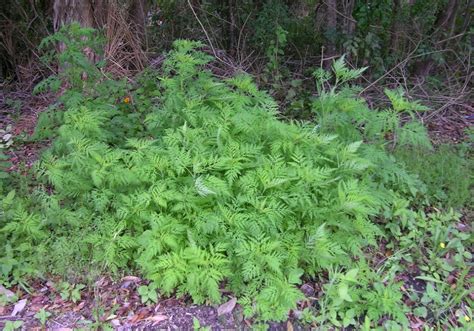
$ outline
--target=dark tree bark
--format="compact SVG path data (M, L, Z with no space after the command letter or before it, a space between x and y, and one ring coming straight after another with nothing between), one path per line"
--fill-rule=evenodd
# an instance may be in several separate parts
M343 4L344 14L345 15L344 20L344 30L347 35L351 36L354 34L356 27L356 22L354 18L353 17L353 13L355 5L356 0L344 0Z
M54 16L53 21L55 32L62 26L74 22L80 23L82 27L102 28L106 25L110 11L110 7L115 0L54 0ZM143 38L145 37L146 20L147 10L147 4L146 0L131 0L125 7L128 14L128 18L133 27L136 34ZM123 5L118 6L123 8Z
M229 19L230 23L229 30L229 49L231 54L235 55L237 46L236 25L236 12L237 8L236 4L236 0L228 0Z
M54 30L57 31L64 25L69 24L73 22L78 22L84 27L94 27L94 15L93 11L92 2L87 0L55 0L53 10L54 8L54 17L53 22Z
M450 0L447 4L438 14L438 16L434 26L433 38L443 40L442 42L438 42L437 45L440 49L447 47L447 43L449 42L449 38L453 35L455 26L456 18L459 12L460 2L459 0ZM417 62L415 66L415 75L416 75L423 79L430 75L431 72L435 65L434 59L431 56L427 58Z
M139 70L143 68L144 60L143 44L146 40L146 14L147 16L146 0L131 0L125 3L121 3L117 0L54 0L54 14L53 21L55 31L59 30L62 26L74 22L78 22L81 26L100 29L105 28L105 33L107 37L107 43L105 49L105 56L107 60L111 60L109 64L117 73L124 72L128 70ZM97 61L99 57L87 48L84 51L92 61ZM60 45L60 50L64 46Z
M324 55L327 60L324 64L326 68L331 65L333 56L336 56L336 41L335 34L337 30L337 0L325 0L326 8L326 32L328 32L329 37L327 43L327 51Z
M445 9L440 12L436 21L435 25L438 30L451 31L453 26L455 22L455 19L459 5L459 0L450 0L447 4Z
M130 16L130 20L132 24L135 33L140 40L147 41L146 34L146 26L147 4L146 0L133 0L129 9Z
M390 46L391 50L395 51L399 50L400 36L402 31L402 26L400 20L401 2L401 0L394 0L393 3L392 25L391 30L391 37Z
M337 0L326 0L327 6L327 28L331 33L335 33L337 29ZM334 38L330 38L333 39L329 41L328 46L328 50L330 54L334 55L336 52L336 47L335 43Z
M463 22L464 22L460 32L463 33L467 32L467 31L471 25L472 15L472 8L474 8L474 0L468 0L467 2L466 0L465 6L461 12L463 17Z

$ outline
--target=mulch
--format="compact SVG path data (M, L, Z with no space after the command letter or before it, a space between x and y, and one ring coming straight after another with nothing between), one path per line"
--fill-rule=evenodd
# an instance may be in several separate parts
M39 153L50 143L46 141L31 141L28 139L34 132L38 118L41 112L45 110L56 100L56 96L52 94L32 95L31 92L13 91L0 91L0 128L12 127L12 134L17 141L14 144L15 148L3 152L10 156L9 161L12 165L9 171L15 171L24 167L29 168L38 159ZM20 101L20 108L12 107L10 100Z
M96 329L101 326L108 325L119 331L134 330L170 329L175 330L191 330L196 319L201 326L207 326L214 330L229 329L237 329L240 324L244 323L241 310L238 306L231 312L218 316L218 307L207 305L193 305L190 298L177 298L160 299L158 303L142 303L136 288L146 283L138 277L128 276L114 282L110 277L102 277L86 290L81 291L81 299L74 302L63 298L61 292L60 282L38 280L30 284L29 293L19 286L13 286L10 295L14 293L22 300L5 306L0 305L0 329L8 319L12 321L18 320L23 322L22 329L27 330L41 330L42 327L38 319L33 316L42 309L52 314L45 324L47 330L60 330L65 331L79 328L90 329ZM23 305L26 299L26 304L17 314L13 313L17 304ZM3 292L10 291L3 288Z
M456 144L464 142L469 137L467 132L470 128L474 130L474 106L467 104L462 105L455 105L433 116L429 117L427 115L426 123L431 138L434 144L451 143Z

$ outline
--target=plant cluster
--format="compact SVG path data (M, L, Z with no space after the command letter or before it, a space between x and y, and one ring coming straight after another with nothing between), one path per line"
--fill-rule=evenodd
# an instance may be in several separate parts
M231 290L237 296L246 316L264 320L284 320L304 297L298 286L305 279L328 275L329 282L324 286L319 323L329 321L336 326L358 325L358 317L365 316L366 325L377 324L382 317L394 325L407 326L399 284L379 276L384 272L373 271L366 261L366 250L370 247L376 249L378 240L401 229L395 226L401 219L402 225L418 232L416 221L402 223L407 219L418 219L414 201L424 198L424 186L387 152L387 144L430 147L423 128L414 118L402 124L400 113L425 110L421 105L405 100L399 92L387 91L393 106L385 111L371 111L349 85L362 72L347 69L341 60L334 64L334 77L323 71L315 72L320 96L313 102L317 123L282 122L278 119L274 100L256 87L249 76L241 75L224 80L217 79L203 67L212 59L198 50L202 45L197 42L178 40L167 57L162 72L146 71L135 86L101 76L95 65L83 59L74 44L61 55L69 69L62 72L69 81L69 91L62 96L63 116L52 124L61 126L54 130L55 141L35 166L36 185L26 196L12 190L1 198L0 221L1 281L6 284L22 281L28 276L55 272L77 280L77 275L104 271L139 270L151 283L138 289L143 302L157 302L156 289L163 295L190 295L195 303L220 303L222 287ZM70 40L82 41L81 34L91 32L77 27L61 32L52 39L67 42L64 36L72 33ZM61 296L73 300L80 298L81 285L64 284ZM86 79L79 79L81 70L90 73ZM456 246L462 259L467 258L466 252ZM386 273L392 277L397 269Z

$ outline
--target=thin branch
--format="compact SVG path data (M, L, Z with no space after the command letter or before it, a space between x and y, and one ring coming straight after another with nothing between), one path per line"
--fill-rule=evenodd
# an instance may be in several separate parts
M204 26L199 18L196 13L192 4L190 0L187 0L188 4L193 13L193 14L201 27L208 41L213 53L216 58L222 61L219 57L216 51L208 34Z

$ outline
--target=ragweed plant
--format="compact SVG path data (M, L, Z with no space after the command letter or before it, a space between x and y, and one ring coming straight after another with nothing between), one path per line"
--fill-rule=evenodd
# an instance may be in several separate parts
M394 283L387 291L379 281L370 292L357 285L358 271L353 268L354 260L364 260L364 249L375 245L385 229L381 225L398 216L390 213L397 201L408 201L419 192L418 181L384 153L380 130L368 129L370 122L365 119L354 129L347 127L348 135L336 125L338 137L330 132L327 120L329 102L348 110L361 105L361 101L335 94L315 102L315 111L322 114L319 126L277 120L276 102L257 87L249 76L241 75L224 80L217 79L204 67L212 58L199 50L200 42L176 41L160 72L146 72L135 86L91 75L95 80L76 82L77 70L63 72L70 83L69 98L63 97L64 112L52 146L34 167L39 184L27 198L15 196L13 191L3 197L0 218L0 250L7 252L2 258L2 283L26 276L49 272L72 276L96 270L114 272L130 268L138 271L154 285L140 290L143 299L155 301L156 288L161 295L190 295L195 303L220 303L222 287L232 291L239 299L246 316L264 320L284 320L304 296L298 287L303 278L330 272L335 285L324 288L328 294L327 305L346 310L330 319L349 325L358 313L364 313L374 322L384 316L397 317L400 297ZM339 69L335 79L343 85L354 73ZM411 214L410 203L396 205L398 214ZM350 311L350 301L365 303L364 309ZM383 307L376 306L383 298Z

